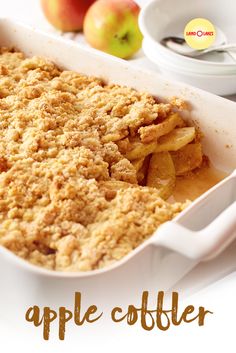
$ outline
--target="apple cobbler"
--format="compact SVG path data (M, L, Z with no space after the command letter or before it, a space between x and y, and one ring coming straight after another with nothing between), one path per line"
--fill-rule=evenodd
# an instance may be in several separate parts
M174 99L169 103L161 103L151 95L118 85L105 84L100 78L88 77L75 72L61 70L51 62L41 57L25 58L21 52L2 48L0 54L0 244L31 263L51 269L62 271L86 271L104 267L122 258L154 233L160 224L171 219L186 206L181 203L171 203L167 201L175 187L176 176L185 174L202 165L202 153L199 134L194 127L188 127L179 114L184 105L180 99Z

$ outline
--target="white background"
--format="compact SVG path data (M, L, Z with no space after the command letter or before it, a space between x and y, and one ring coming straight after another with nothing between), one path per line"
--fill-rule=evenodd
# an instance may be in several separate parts
M41 329L26 326L24 332L16 331L4 324L0 324L0 351L5 353L17 351L32 352L40 353L43 352L67 352L69 353L82 351L91 352L95 350L101 352L136 351L134 352L147 351L154 352L158 351L169 352L173 351L178 352L223 352L232 353L236 351L235 345L236 309L236 272L233 272L233 266L231 263L228 271L232 273L204 290L187 299L188 303L195 304L193 306L202 305L214 312L213 316L206 320L206 325L200 329L195 323L173 328L166 332L162 332L155 330L148 332L141 330L138 325L132 328L124 327L122 328L118 325L111 325L110 329L101 328L97 330L93 328L82 330L83 336L79 328L73 334L68 331L67 340L63 342L58 342L55 338L49 342L44 342L41 337ZM49 31L53 31L52 27L45 20L41 11L38 0L0 0L0 16L10 16L16 18L40 28ZM210 266L201 266L194 274L197 286L200 277L208 276ZM145 58L139 58L134 62L152 69L154 67ZM219 266L219 262L214 266L225 273L222 269L226 258L222 258ZM141 5L147 1L141 0L139 2ZM189 283L186 279L185 286ZM173 4L178 2L173 0Z

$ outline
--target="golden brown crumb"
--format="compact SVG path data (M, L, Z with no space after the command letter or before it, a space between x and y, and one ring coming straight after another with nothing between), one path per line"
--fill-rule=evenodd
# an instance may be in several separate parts
M4 157L0 157L0 173L2 172L6 172L8 168L7 163L7 159Z
M172 99L170 101L171 105L175 107L180 110L186 110L188 109L188 105L187 102L182 99L181 99L177 97L172 97Z
M129 144L128 135L132 137L144 126L151 125L157 118L161 120L171 112L171 104L157 103L153 96L125 87L104 84L100 79L84 76L75 72L61 71L51 62L40 57L26 58L20 52L1 49L0 64L0 243L18 255L37 265L56 270L65 271L89 270L103 267L121 258L149 237L160 224L173 218L184 206L180 204L171 205L159 198L157 190L138 185L136 170L129 160L124 157L122 149L127 150Z

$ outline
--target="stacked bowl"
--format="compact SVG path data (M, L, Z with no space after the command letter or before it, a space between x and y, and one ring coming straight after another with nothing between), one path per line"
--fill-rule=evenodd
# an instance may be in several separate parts
M236 23L235 19L236 9L236 0L200 0L196 1L192 0L153 0L145 5L141 11L139 21L140 27L144 37L143 44L143 50L145 54L152 62L156 64L161 72L169 78L178 80L209 91L219 95L230 95L236 93L236 52L217 52L206 54L196 58L193 58L179 54L161 44L163 38L171 36L184 37L184 29L188 22L195 18L205 18L212 22L216 29L216 39L214 45L219 45L223 43L236 43Z

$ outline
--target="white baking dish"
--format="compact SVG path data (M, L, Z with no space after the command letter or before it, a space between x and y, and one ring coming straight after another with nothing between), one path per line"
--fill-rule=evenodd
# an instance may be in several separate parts
M204 212L201 216L198 205L192 207L194 231L198 230L203 220L207 226L215 215L220 213L231 204L226 213L220 215L222 221L227 225L219 231L219 218L211 224L209 237L201 232L199 239L191 230L191 225L187 224L188 211L179 216L176 221L162 227L147 241L124 259L107 269L83 273L61 273L49 271L32 265L19 258L4 248L0 246L0 276L1 280L0 301L1 317L6 317L11 320L17 319L22 321L25 309L32 305L45 305L55 307L69 304L73 305L73 292L80 291L85 295L85 302L94 303L103 307L124 302L130 302L140 299L139 293L145 289L155 290L165 289L173 284L198 262L222 250L221 242L225 242L225 236L229 232L228 243L235 234L235 207L235 181L234 177L214 198L214 207L207 207L211 202L211 193L203 195ZM91 49L84 48L79 44L49 35L43 33L34 29L7 19L0 19L0 46L15 46L29 56L36 55L46 56L62 67L86 74L99 76L110 82L131 86L137 89L147 91L161 98L176 96L183 98L191 104L191 114L185 119L189 119L199 126L205 137L203 143L204 151L210 158L215 167L228 172L232 172L236 166L236 104L195 88L167 80L155 73L134 68L127 62L112 57ZM183 226L190 228L183 235ZM224 196L224 202L220 199Z

